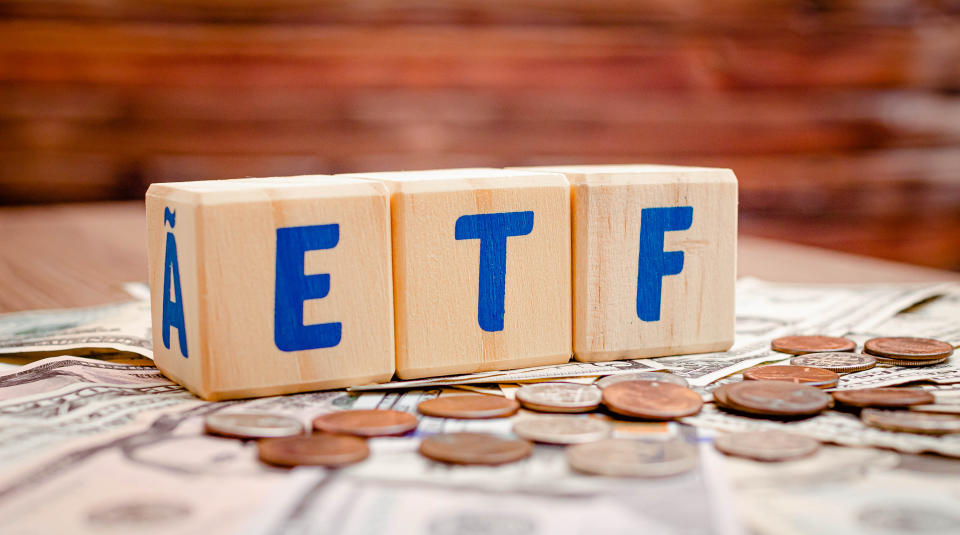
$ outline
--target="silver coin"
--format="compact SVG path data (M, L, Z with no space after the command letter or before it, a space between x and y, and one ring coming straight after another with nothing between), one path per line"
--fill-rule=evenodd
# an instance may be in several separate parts
M598 441L609 437L612 433L612 426L604 421L587 417L553 415L555 416L540 416L522 419L516 422L513 426L514 433L524 439L536 442L554 444L579 444Z
M661 372L630 372L605 377L597 381L595 385L602 389L614 384L625 381L654 381L674 384L688 388L690 384L683 378L669 373Z
M950 359L946 357L930 360L915 360L895 359L880 357L876 357L877 364L892 366L917 367L930 366L943 363Z
M697 452L694 446L676 439L663 441L621 439L606 439L595 442L571 446L566 451L567 459L571 467L580 472L591 474L616 477L659 477L675 475L689 471L697 465Z
M821 368L841 373L850 373L870 369L876 365L877 359L869 355L846 352L829 352L827 353L814 353L793 357L790 361L791 365Z
M602 392L597 386L557 382L526 385L517 390L516 399L525 407L532 410L547 412L586 412L597 408L602 400Z
M815 439L800 435L777 430L729 433L717 435L714 446L720 451L726 454L761 461L773 462L791 460L809 456L819 450L821 444Z
M861 411L861 418L864 423L871 426L892 431L938 435L960 433L960 416L953 414L929 413L910 411L872 409L868 408Z
M247 412L249 413L215 413L208 415L205 419L205 429L207 433L236 438L259 438L282 437L298 435L304 432L304 426L296 419L281 415Z

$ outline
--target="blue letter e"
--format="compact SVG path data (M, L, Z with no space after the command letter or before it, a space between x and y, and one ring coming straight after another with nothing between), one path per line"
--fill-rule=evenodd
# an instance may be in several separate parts
M666 207L646 208L641 211L641 221L636 309L637 315L642 321L653 322L660 320L662 283L662 277L679 274L683 268L685 254L681 251L664 252L664 233L670 231L680 231L689 229L692 224L693 209L690 205L678 207Z
M527 235L532 231L534 223L534 211L465 215L458 218L455 225L455 240L480 239L479 274L478 321L482 330L489 332L503 331L504 325L506 254L507 237Z
M342 327L341 322L304 325L303 305L306 300L323 298L330 292L330 274L305 275L305 253L309 251L335 248L339 240L339 224L323 225L278 228L276 232L276 256L274 329L275 343L281 351L296 351L332 347L340 344Z

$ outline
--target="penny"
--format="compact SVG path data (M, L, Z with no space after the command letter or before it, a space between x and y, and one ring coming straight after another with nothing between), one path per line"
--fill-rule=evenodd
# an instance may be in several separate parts
M893 366L918 367L931 366L943 363L947 361L950 357L945 357L937 359L923 360L911 360L893 359L880 357L876 357L877 363L882 365Z
M533 410L545 412L586 412L595 409L600 405L602 397L601 391L597 386L569 383L541 383L522 386L516 393L517 400L526 408Z
M717 388L713 392L713 400L716 405L723 407L731 408L726 393L730 386L733 386L730 384L724 384Z
M852 351L856 349L856 342L845 338L814 335L804 335L802 336L787 336L774 339L771 343L771 348L775 351L796 355L801 355L811 353Z
M934 403L935 398L933 394L924 390L907 388L870 388L868 389L842 390L833 392L832 395L837 402L846 405L856 407L899 408L904 408L916 405Z
M366 437L402 435L416 428L418 424L417 418L412 414L405 412L392 410L372 409L370 410L348 410L335 412L322 415L313 420L313 427L318 431L339 434L347 434Z
M646 419L667 420L697 414L701 410L703 403L701 396L692 390L674 384L649 381L627 381L610 386L603 390L603 403L611 411L622 415Z
M809 354L793 357L790 361L790 365L820 368L840 373L847 373L865 370L872 368L876 365L877 361L874 357L869 355L846 352L832 352L828 353L821 353Z
M620 374L604 377L596 382L595 385L602 389L614 384L625 381L641 380L648 381L655 381L674 384L684 387L689 387L688 383L684 378L670 373L662 372L629 372Z
M936 339L905 337L882 337L868 340L864 345L864 352L877 356L902 360L931 360L949 357L953 352L953 345Z
M317 433L311 435L261 439L258 443L259 458L263 461L274 465L287 466L313 465L331 467L344 466L358 462L366 458L369 454L369 449L365 440L354 436Z
M426 438L420 444L419 451L423 456L438 461L456 464L481 465L499 465L521 460L529 456L532 451L532 444L525 440L503 438L485 433L460 432L436 435Z
M753 431L721 434L716 437L715 446L718 450L726 454L761 461L773 462L799 459L813 454L820 449L820 442L812 438L804 436L777 430Z
M207 415L204 421L204 428L207 433L229 437L246 439L290 436L302 434L305 428L300 421L290 417L265 413L222 413L218 412Z
M782 381L774 381L756 380L737 383L728 385L724 393L730 408L747 413L757 415L790 417L816 414L833 404L831 396L814 387Z
M960 415L909 411L887 410L868 408L861 411L861 419L865 424L887 430L922 434L941 435L955 433L960 433Z
M749 369L743 373L744 379L751 380L783 381L823 388L829 388L835 386L839 380L839 376L836 372L820 368L814 367L787 365L770 365Z
M597 475L619 477L660 477L674 475L689 471L697 465L697 452L694 446L675 439L664 441L621 439L614 438L569 447L566 452L567 459L571 467L580 472Z
M444 418L477 419L498 418L511 416L519 410L520 406L517 401L498 396L479 394L470 394L441 397L421 402L418 406L418 411L425 415Z
M521 438L536 442L552 444L578 444L592 442L606 438L612 434L612 426L604 421L587 417L550 415L552 416L540 416L519 420L513 426L513 432Z

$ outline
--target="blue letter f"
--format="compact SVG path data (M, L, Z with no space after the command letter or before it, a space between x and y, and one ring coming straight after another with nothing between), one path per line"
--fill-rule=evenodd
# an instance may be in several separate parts
M670 231L680 231L689 229L692 224L693 207L688 206L666 207L646 208L641 211L641 221L636 309L637 315L642 321L653 322L660 321L662 285L662 277L679 274L683 268L685 254L681 251L664 251L664 233Z

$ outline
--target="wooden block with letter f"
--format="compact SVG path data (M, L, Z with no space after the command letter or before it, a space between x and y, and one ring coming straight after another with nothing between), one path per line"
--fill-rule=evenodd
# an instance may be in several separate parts
M360 174L352 175L382 182L391 192L396 330L397 375L405 379L563 363L571 357L571 331L569 183L563 175L489 169L456 169L448 170Z
M153 184L147 192L148 245L155 362L164 373L204 399L213 400L278 394L386 381L394 374L394 352L389 206L387 191L381 184L348 178L310 176Z
M600 165L596 166L549 166L530 169L564 173L572 184L574 355L580 361L599 361L729 350L734 338L734 306L737 218L737 179L730 169L650 165Z

